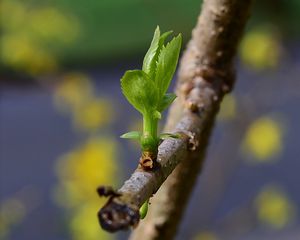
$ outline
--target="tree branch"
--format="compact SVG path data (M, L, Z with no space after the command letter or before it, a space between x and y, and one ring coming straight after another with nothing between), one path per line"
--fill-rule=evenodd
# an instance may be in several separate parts
M203 5L202 11L196 27L193 32L193 36L182 59L176 91L178 98L170 111L166 128L174 133L179 133L181 137L177 139L166 139L159 147L155 168L145 171L140 165L119 190L110 197L107 203L98 213L100 223L103 228L111 232L138 225L139 219L139 207L151 196L156 193L167 177L171 175L161 189L153 199L149 214L132 235L132 239L171 239L176 232L176 228L203 161L207 144L217 111L224 94L232 88L234 82L233 65L233 58L248 15L251 0L206 0ZM178 164L176 170L171 174Z

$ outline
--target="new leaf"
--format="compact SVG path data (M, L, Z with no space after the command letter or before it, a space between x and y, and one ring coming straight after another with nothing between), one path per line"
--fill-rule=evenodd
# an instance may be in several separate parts
M121 138L134 139L140 139L142 135L142 133L138 131L130 131L132 132L128 132L120 136Z
M166 39L172 32L173 31L169 31L164 33L160 36L160 30L158 25L155 31L153 38L149 48L144 58L142 70L149 75L149 78L154 81L156 72L157 63L159 54L163 46Z
M158 88L159 92L159 96L162 97L166 92L169 86L174 74L178 60L180 51L181 43L181 35L179 34L178 36L174 38L165 46L163 46L160 52L158 59L156 70L155 83Z
M122 91L125 96L131 105L133 105L137 110L143 114L148 113L152 113L157 108L158 100L158 92L157 88L154 84L154 82L149 79L148 75L141 70L129 70L131 71L126 71L124 75L121 79L121 85Z
M162 140L169 138L175 138L175 139L180 137L180 135L178 134L166 133L162 133L161 135L160 133L160 137L159 135L160 139L164 139Z
M159 48L160 34L160 30L158 26L157 26L156 30L155 30L153 38L149 48L145 56L143 61L143 65L142 70L150 76L150 78L154 76L155 72L157 56L158 48Z
M167 108L176 98L177 96L173 93L168 93L163 96L163 97L160 101L157 109L160 113L161 112Z

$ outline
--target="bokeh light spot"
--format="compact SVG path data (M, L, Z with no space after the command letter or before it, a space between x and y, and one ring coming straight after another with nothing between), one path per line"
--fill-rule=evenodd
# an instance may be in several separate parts
M280 229L285 227L292 222L295 218L296 207L294 203L290 200L286 194L282 189L275 185L270 185L263 188L256 198L255 203L256 208L259 221L263 224L276 229Z
M268 116L264 116L257 119L249 126L246 132L242 145L242 149L247 159L255 160L253 162L264 162L274 160L276 156L280 154L282 150L283 144L283 134L284 132L281 123L277 120Z

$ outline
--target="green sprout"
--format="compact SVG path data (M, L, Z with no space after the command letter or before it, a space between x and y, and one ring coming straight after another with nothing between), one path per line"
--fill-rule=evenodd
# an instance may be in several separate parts
M143 118L143 132L134 131L123 134L121 138L137 139L140 142L142 151L142 157L149 158L153 161L156 159L160 140L169 137L177 137L177 135L165 133L158 135L158 122L161 118L161 113L175 100L176 96L174 93L167 93L168 88L175 72L179 56L182 41L181 34L175 37L165 45L166 38L173 32L169 31L161 35L159 27L157 27L155 31L151 44L144 58L143 63L142 70L127 70L121 79L121 85L122 91L128 102L142 114ZM148 204L148 199L141 208L142 209L147 212ZM141 217L143 218L145 214L141 212Z
M160 35L160 30L157 26L150 47L144 58L142 70L132 70L126 71L124 75L121 79L121 86L123 93L131 105L139 111L143 116L143 132L133 131L124 134L120 137L140 140L142 151L150 153L150 155L155 157L158 148L159 140L172 135L162 134L159 138L157 135L157 128L159 119L161 119L161 112L167 108L175 99L176 95L172 93L166 93L176 69L181 45L181 35L176 36L168 43L164 45L165 39L173 32L170 31Z

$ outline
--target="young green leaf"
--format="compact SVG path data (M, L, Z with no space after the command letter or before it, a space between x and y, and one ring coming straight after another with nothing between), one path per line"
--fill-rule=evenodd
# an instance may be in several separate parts
M163 46L166 39L173 31L169 31L164 33L160 36L160 30L158 25L155 31L153 38L149 48L144 58L142 70L148 74L150 79L154 81L155 78L156 68L157 63L159 54Z
M140 70L133 70L129 71L126 71L124 75L121 79L121 86L123 93L127 99L137 110L143 114L147 113L152 112L156 109L158 101L158 92L157 88L154 84L154 82L150 80L147 74Z
M162 97L166 92L169 86L175 71L180 51L181 43L181 35L179 34L178 36L174 38L165 46L163 46L160 52L158 59L155 78L155 82L157 87L158 87L159 93L159 97Z
M159 41L157 53L157 59L159 54L159 53L164 45L164 43L166 39L169 35L173 33L173 31L169 31L164 33L160 36Z
M150 76L154 74L155 72L157 57L157 51L159 46L160 38L160 30L158 25L155 31L153 38L149 48L145 56L143 61L143 65L142 70Z
M147 214L148 210L149 199L147 199L141 207L139 211L140 215L140 218L143 219L144 219Z
M177 96L173 93L168 93L164 95L162 99L161 99L157 109L160 113L161 112L167 108L176 98Z
M143 116L143 133L135 132L126 133L120 137L125 138L131 138L140 140L141 147L143 152L151 153L152 155L157 154L157 150L160 138L175 137L175 135L169 134L164 134L159 137L157 135L158 120L161 119L161 112L169 106L173 102L176 97L175 94L165 94L175 71L178 60L181 43L181 34L174 38L165 46L164 43L167 38L173 31L170 31L165 33L160 36L160 31L157 26L152 41L144 59L142 70L126 71L121 80L121 86L123 93L127 99ZM146 208L148 204L144 203L144 208Z
M140 139L142 135L142 133L138 131L130 131L132 132L128 132L120 136L120 138L135 139Z
M164 139L162 140L169 138L175 138L175 139L180 137L180 135L178 134L165 133L161 133L163 134L160 134L159 138L160 136L160 139Z
M157 111L154 111L153 115L155 119L161 119L161 113L160 112L156 110Z

